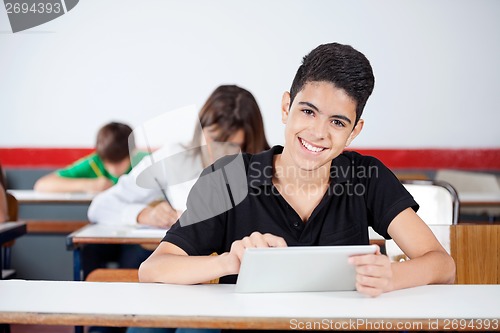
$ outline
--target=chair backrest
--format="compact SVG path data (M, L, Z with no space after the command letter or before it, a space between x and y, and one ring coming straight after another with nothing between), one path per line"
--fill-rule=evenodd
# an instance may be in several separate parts
M419 209L417 213L433 232L438 240L448 253L450 253L450 229L442 226L457 224L459 213L459 201L457 192L450 184L441 181L421 180L407 180L402 182L405 187L419 205ZM392 239L386 242L386 250L387 254L391 260L397 260L404 258L404 254Z
M420 180L409 180L401 182L417 202L420 207L417 213L428 225L454 225L458 223L459 209L459 200L457 192L449 183L442 181Z
M19 208L17 199L11 194L10 193L6 193L7 204L8 214L8 220L11 221L17 221L18 219L18 214Z
M0 270L4 270L1 273L3 278L5 278L15 274L15 270L11 270L11 249L14 244L15 240L10 241L5 243L0 247L0 254L2 257L2 267L0 267ZM10 193L6 193L7 206L8 214L8 221L16 221L18 218L18 202L16 198L12 195Z
M100 268L94 270L87 275L86 281L97 282L139 282L138 275L138 269L128 269L120 268L114 269Z

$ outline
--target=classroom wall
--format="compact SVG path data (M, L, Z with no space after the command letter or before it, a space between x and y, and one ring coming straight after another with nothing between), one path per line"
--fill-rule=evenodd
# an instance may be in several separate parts
M282 92L288 89L302 57L318 44L334 41L351 44L371 59L376 78L375 91L365 110L366 127L354 143L354 148L500 148L499 120L500 52L500 2L495 0L455 1L412 0L408 1L288 0L265 1L197 0L134 1L128 0L84 0L63 16L40 26L15 34L11 32L5 9L0 7L0 148L39 147L92 147L97 129L109 120L120 120L136 126L164 112L193 103L200 106L218 84L237 83L253 92L262 108L267 136L272 144L283 143L283 127L280 121L279 108ZM181 123L179 130L187 128Z

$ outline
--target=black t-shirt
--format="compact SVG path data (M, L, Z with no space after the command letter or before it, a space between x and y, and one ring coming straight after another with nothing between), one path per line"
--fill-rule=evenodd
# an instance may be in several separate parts
M269 150L255 155L247 154L223 158L204 171L190 193L187 204L187 209L177 223L172 226L163 239L180 247L189 255L208 255L214 252L220 254L229 251L232 243L256 231L263 233L270 233L284 238L288 246L360 245L369 243L368 228L370 226L383 237L388 238L387 229L392 220L404 209L412 207L416 212L418 205L393 173L377 159L354 152L344 152L332 161L329 187L322 199L305 224L272 184L273 168L273 156L282 152L283 147L276 146ZM210 214L199 207L213 206L216 202L220 207ZM221 278L219 283L235 283L236 275ZM230 168L239 157L242 162L240 167ZM209 182L203 181L204 176L214 176ZM245 187L242 191L242 180ZM212 216L207 219L201 216Z

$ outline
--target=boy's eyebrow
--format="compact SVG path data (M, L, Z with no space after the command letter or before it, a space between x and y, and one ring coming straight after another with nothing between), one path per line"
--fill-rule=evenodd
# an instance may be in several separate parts
M301 102L303 101L297 103L300 105L305 105L313 109L317 112L321 114L324 113L318 109L315 105L309 102ZM331 115L330 118L337 118L345 121L351 124L352 122L347 116L341 115Z

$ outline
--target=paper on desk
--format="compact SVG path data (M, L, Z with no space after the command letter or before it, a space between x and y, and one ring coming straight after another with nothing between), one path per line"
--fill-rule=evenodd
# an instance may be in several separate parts
M137 225L133 226L126 226L106 225L92 224L94 225L87 226L76 235L77 237L102 238L109 238L107 237L116 238L153 238L162 239L164 236L167 230L158 228L149 227L145 227Z
M143 225L138 225L135 227L130 229L126 232L128 237L142 237L163 238L168 230L168 229L159 228L151 226Z

